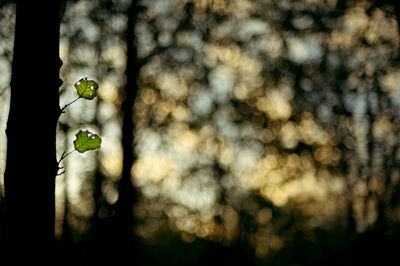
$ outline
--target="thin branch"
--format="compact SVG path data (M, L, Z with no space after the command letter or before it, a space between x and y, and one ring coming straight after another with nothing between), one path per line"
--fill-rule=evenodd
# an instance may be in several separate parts
M56 173L58 174L55 176L59 176L65 173L66 171L65 170L60 173ZM61 167L61 168L58 169L60 170L64 168L65 167Z
M7 90L8 88L9 90L9 87L7 87L3 88L0 92L0 98Z
M59 166L62 160L63 160L69 155L75 151L77 150L75 149L67 153L64 151L61 156L59 160L57 162L58 167L58 171L62 170L63 169L65 168L63 167L61 167ZM57 176L59 176L65 173L65 170L60 173L57 172Z
M65 113L66 108L78 100L83 96L81 94L80 96L71 102L67 104L61 109L61 113Z
M58 164L61 164L59 163L69 155L75 151L77 150L75 149L67 153L65 153L65 150L63 153L61 157L58 162Z

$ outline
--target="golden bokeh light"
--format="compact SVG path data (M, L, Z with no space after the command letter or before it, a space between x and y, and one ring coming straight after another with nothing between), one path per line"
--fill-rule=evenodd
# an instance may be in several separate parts
M98 92L99 97L104 101L106 101L112 103L116 103L120 101L120 97L117 88L115 87L115 83L114 83L110 81L105 81L101 83L100 83L99 87L101 88Z
M166 154L157 152L153 153L150 153L142 157L133 165L132 170L132 174L135 178L135 182L140 186L145 184L148 182L157 182L161 181L164 177L168 176L174 168L173 163Z
M272 91L268 91L266 96L262 97L257 100L257 108L261 111L265 112L272 120L286 120L291 116L292 110L290 104L280 92L276 90L270 90Z

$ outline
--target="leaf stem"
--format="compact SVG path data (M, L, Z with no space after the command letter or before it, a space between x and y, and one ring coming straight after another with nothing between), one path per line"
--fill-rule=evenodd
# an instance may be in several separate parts
M76 151L76 149L73 150L67 153L64 151L57 163L58 163L58 166L60 164L62 160L66 158L67 156Z
M81 98L82 98L83 93L82 95L81 93L81 95L71 102L67 104L61 109L61 113L65 113L66 108Z
M61 161L67 157L69 155L75 151L77 150L75 149L67 153L64 151L61 156L59 160L57 161L58 169L59 170L64 169L64 167L60 167L60 165ZM65 170L60 173L57 173L57 176L61 175L65 173Z

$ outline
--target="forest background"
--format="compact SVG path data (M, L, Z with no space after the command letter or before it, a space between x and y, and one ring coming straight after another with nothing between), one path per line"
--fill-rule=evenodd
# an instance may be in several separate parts
M63 62L61 73L60 104L64 105L76 98L73 84L84 76L99 83L98 99L75 102L60 118L57 135L57 155L73 149L72 144L77 129L88 128L102 136L102 148L96 152L73 154L64 160L65 173L56 178L56 216L55 227L58 265L97 265L104 262L129 261L136 265L203 265L215 262L224 265L347 265L357 262L381 262L394 258L400 231L400 148L400 84L398 6L389 1L299 0L164 0L142 1L81 0L67 2L61 23L60 56ZM7 2L0 11L0 185L6 165L7 140L5 131L9 108L15 5Z

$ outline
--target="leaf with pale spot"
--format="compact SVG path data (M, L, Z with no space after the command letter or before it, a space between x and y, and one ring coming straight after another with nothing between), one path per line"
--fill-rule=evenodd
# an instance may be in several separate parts
M90 100L94 99L97 95L97 91L99 87L97 83L93 80L89 80L86 78L82 78L74 84L74 88L75 87L80 98L82 98Z
M93 150L97 149L101 147L101 139L98 135L91 132L87 130L85 131L80 130L75 136L77 137L73 143L74 143L75 150L76 150L81 153L85 152L89 150Z

